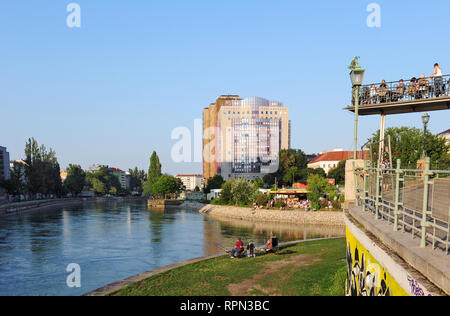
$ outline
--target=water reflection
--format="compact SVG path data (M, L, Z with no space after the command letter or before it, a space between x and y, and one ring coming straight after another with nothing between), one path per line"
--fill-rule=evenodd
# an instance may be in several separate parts
M231 219L220 219L209 217L205 219L205 251L209 254L213 254L226 249L230 249L235 243L237 236L241 237L244 243L252 241L258 246L264 245L265 241L273 234L277 236L281 242L322 238L341 237L345 236L345 226L319 225L305 225L263 222L255 222Z
M240 221L219 221L202 215L195 211L183 210L173 210L163 211L148 209L145 202L118 203L111 202L61 208L8 217L0 218L0 295L79 295L115 281L162 266L191 258L222 253L224 247L228 248L232 246L239 235L245 241L252 240L258 244L262 244L272 231L284 241L309 238L343 235L343 231L327 227L308 227L292 225L247 223ZM82 276L82 288L68 288L66 284L67 273L66 268L69 263L80 264Z

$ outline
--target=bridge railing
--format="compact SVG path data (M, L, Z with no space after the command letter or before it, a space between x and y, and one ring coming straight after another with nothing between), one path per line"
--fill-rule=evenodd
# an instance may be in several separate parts
M450 170L430 170L430 162L428 157L424 165L424 169L400 169L401 162L397 160L397 169L392 169L367 166L363 168L355 168L356 197L358 202L362 207L364 211L371 212L377 220L383 220L392 224L394 231L401 231L410 233L412 237L420 240L420 246L424 248L430 246L435 250L441 250L448 254L450 246Z
M417 100L433 99L433 98L450 95L450 75L445 75L439 79L429 78L430 77L420 78L413 78L409 80L405 80L390 82L367 84L369 85L363 85L360 90L360 105L368 105Z

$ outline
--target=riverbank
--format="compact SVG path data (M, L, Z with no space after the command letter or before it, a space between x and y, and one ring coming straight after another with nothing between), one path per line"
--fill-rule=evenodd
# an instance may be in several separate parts
M134 197L105 198L100 197L98 198L68 198L62 199L42 200L21 202L5 204L0 206L0 217L16 215L21 214L27 212L37 211L54 208L71 206L84 204L85 203L95 203L111 201L122 202L126 202L136 200L143 200L142 198Z
M214 217L250 221L263 221L268 222L283 223L317 225L345 226L344 217L343 212L337 211L308 212L297 210L287 210L283 211L277 210L255 210L251 208L236 207L230 206L208 205L202 207L199 211L202 214Z
M176 266L162 268L115 283L104 288L87 294L88 295L137 296L242 296L265 295L300 296L343 296L346 276L345 249L345 238L301 242L282 246L278 255L262 255L255 258L231 259L227 256L223 256L201 260L196 258L190 263L181 263Z

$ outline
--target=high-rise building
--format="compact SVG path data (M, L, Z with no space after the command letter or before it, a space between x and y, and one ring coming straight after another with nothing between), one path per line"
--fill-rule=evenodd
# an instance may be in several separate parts
M278 158L280 149L290 149L290 132L289 109L280 102L267 100L263 98L257 97L242 99L236 96L221 96L217 102L204 111L204 144L203 148L204 170L205 179L211 178L218 173L226 180L232 178L245 178L251 180L257 178L261 178L266 174L276 172L278 168Z
M9 178L10 161L9 154L5 147L0 147L0 182L4 180L10 179ZM4 195L4 191L0 186L0 198Z
M233 100L238 100L241 98L236 95L222 95L217 98L216 102L211 104L209 107L204 109L203 114L203 174L205 181L213 177L217 174L217 160L215 159L216 153L216 144L217 140L216 136L217 130L217 124L219 111L222 106L231 106Z

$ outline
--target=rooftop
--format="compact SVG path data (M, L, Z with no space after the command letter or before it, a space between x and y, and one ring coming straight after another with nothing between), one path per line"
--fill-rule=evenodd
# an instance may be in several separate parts
M340 161L348 159L353 157L354 153L354 151L332 151L320 155L318 156L308 163L309 164L326 161ZM361 151L358 151L357 156L358 154L358 158L361 158Z

